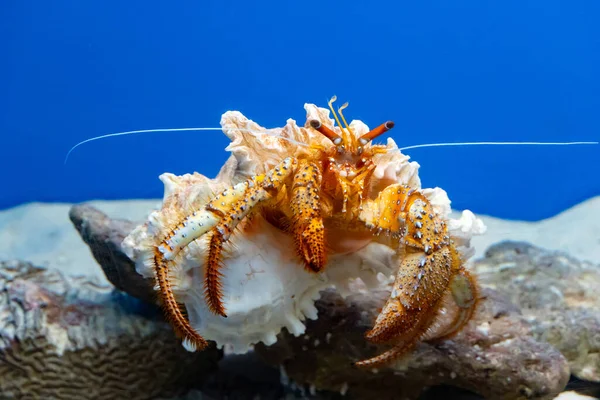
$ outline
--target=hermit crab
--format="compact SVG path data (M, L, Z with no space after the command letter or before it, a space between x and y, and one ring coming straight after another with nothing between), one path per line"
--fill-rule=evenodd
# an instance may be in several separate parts
M189 307L205 308L222 320L228 317L228 307L224 301L223 277L235 273L233 259L224 248L230 243L245 240L237 246L251 246L261 232L272 232L266 242L284 256L259 249L238 251L237 260L244 260L256 252L261 259L249 266L250 276L267 271L261 266L285 264L288 256L308 276L326 275L334 258L339 265L339 255L356 255L365 248L389 250L393 255L395 276L390 296L365 338L371 342L393 344L391 348L382 354L355 364L366 368L388 363L411 350L419 341L453 336L468 322L477 304L478 293L476 281L464 266L464 257L448 225L447 217L432 204L431 198L413 178L404 180L377 171L381 169L398 171L409 164L392 161L400 153L389 145L376 145L371 142L394 127L391 120L367 132L347 122L343 114L346 104L334 111L335 96L327 103L335 121L329 118L327 110L309 106L309 116L304 127L288 124L286 134L258 140L258 135L241 135L229 146L238 149L233 167L245 170L245 175L235 174L237 182L198 194L198 188L207 186L208 179L189 175L177 181L193 182L175 198L166 195L162 213L151 216L142 241L139 231L123 243L132 258L142 259L143 269L151 270L167 317L188 349L204 349L208 342L193 326L207 322L198 317L192 324L188 318L201 312ZM456 310L441 329L436 322L450 301ZM266 309L253 324L266 327L272 311ZM203 280L202 307L192 286L199 279ZM287 318L284 323L291 331L301 332L299 324ZM185 261L183 255L193 253L196 261ZM144 240L145 245L137 254L134 249ZM252 133L253 126L235 129ZM163 177L167 187L175 177ZM278 295L292 281L277 288ZM258 297L263 294L255 290L252 295ZM286 301L294 300L293 293Z

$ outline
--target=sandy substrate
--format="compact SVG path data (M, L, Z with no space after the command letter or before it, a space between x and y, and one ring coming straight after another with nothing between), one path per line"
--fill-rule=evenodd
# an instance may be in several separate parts
M568 391L562 393L553 400L597 400L597 398L584 395L578 393L573 391Z
M0 212L0 259L15 259L32 262L37 265L55 267L69 274L87 274L98 277L101 281L106 281L101 269L69 220L68 214L71 204L45 203L30 203ZM131 200L129 201L94 201L89 203L112 217L143 221L151 209L160 206L160 200Z
M31 203L0 212L0 259L18 259L40 265L58 268L67 273L85 273L97 277L101 280L105 279L100 268L70 222L68 216L70 204L53 204ZM580 259L600 263L600 195L582 203L552 218L536 222L509 221L485 216L480 216L489 229L484 236L474 238L473 243L477 251L476 257L483 255L488 246L502 240L523 240L545 248L565 251ZM149 211L160 206L160 200L131 200L127 201L95 201L91 204L114 218L124 218L136 221L144 221Z
M488 229L485 235L473 238L472 243L477 252L476 256L483 256L486 250L490 245L502 240L526 241L537 246L553 250L560 250L568 253L578 259L600 264L600 195L587 200L551 218L535 222L512 221L486 216L480 216L483 220Z

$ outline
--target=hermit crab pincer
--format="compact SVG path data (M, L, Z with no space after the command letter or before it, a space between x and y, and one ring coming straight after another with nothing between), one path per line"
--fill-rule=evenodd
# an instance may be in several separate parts
M478 293L476 281L464 266L464 258L449 229L447 217L434 208L430 199L414 180L398 181L376 171L384 163L393 164L391 152L400 152L388 146L372 144L372 140L392 129L394 124L390 121L366 132L357 132L357 125L347 123L343 114L344 104L336 113L333 107L334 97L328 104L338 126L325 114L328 110L312 108L305 127L287 124L287 134L259 141L259 135L246 136L229 146L240 146L240 140L244 140L244 152L238 154L237 166L246 165L247 176L235 183L163 219L162 227L151 232L152 244L141 256L145 266L153 270L166 315L188 349L204 349L208 341L189 323L184 304L177 298L175 285L186 286L172 278L182 253L194 243L203 248L201 265L205 306L222 319L228 316L222 281L229 261L224 246L237 237L247 237L252 229L275 229L284 241L291 237L294 247L292 257L310 274L320 274L329 269L329 260L336 255L356 253L369 244L376 243L391 249L397 261L395 278L390 296L366 337L371 342L394 344L391 349L373 358L357 362L358 366L372 367L390 362L413 348L419 341L453 336L468 322L477 304ZM441 329L435 321L451 302L456 310ZM251 228L257 218L266 228ZM250 157L250 151L262 156L260 162ZM277 141L278 151L273 150L273 141ZM264 260L271 254L262 254Z

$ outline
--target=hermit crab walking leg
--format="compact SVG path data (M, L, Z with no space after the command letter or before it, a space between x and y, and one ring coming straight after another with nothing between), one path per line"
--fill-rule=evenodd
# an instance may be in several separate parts
M268 199L277 191L296 168L298 162L294 159L288 158L271 170L266 174L255 176L250 180L234 187L230 190L225 190L206 205L205 210L219 216L220 220L216 226L212 228L208 256L205 271L205 294L208 306L216 314L226 317L222 301L222 293L220 279L221 275L220 271L223 245L228 239L237 226L259 203Z
M321 271L326 262L323 220L320 215L319 194L322 176L314 163L298 162L295 158L289 157L265 174L258 175L247 181L226 189L209 202L203 209L188 216L156 247L157 258L155 263L157 271L168 270L169 262L174 259L179 252L194 240L206 234L210 235L209 248L205 270L205 296L209 309L219 315L226 317L222 299L221 273L222 249L239 223L261 203L270 200L288 183L292 183L292 200L290 205L293 216L293 224L296 241L297 250L307 269L316 272ZM197 337L194 341L200 342L201 337L194 332L178 307L170 306L165 310L185 338ZM157 274L161 291L168 304L176 304L166 275Z
M321 271L324 267L326 263L325 236L325 230L321 214L319 193L322 180L322 176L316 164L305 162L299 166L298 170L294 177L292 192L291 207L294 219L293 223L293 227L297 250L300 257L304 262L306 269L315 272Z
M156 248L153 262L154 262L156 274L156 280L160 290L160 300L166 317L171 323L177 336L183 338L183 343L185 347L191 350L202 350L208 346L208 342L192 328L184 313L181 309L181 305L176 300L174 296L172 287L168 276L169 270L169 261L165 260L163 254Z
M222 301L222 296L220 279L221 255L223 243L228 240L231 234L236 227L259 203L273 198L277 192L283 189L290 179L292 180L292 198L290 204L293 220L293 229L298 253L308 271L319 272L324 268L326 261L324 226L320 211L319 200L319 192L322 178L318 168L314 163L300 162L290 158L274 168L265 175L258 176L249 181L243 192L231 193L224 192L206 205L206 210L213 212L221 217L220 222L212 229L205 278L206 299L210 309L217 314L226 316Z
M216 244L210 248L209 260L213 263L207 267L208 275L217 282L207 297L217 299L212 306L215 310L222 309L219 294L218 274L219 258L222 242L226 240L239 221L250 212L252 207L268 196L265 191L278 187L281 183L296 167L297 161L292 158L287 158L267 174L256 176L252 180L238 184L226 190L210 202L204 208L189 215L185 218L172 230L165 237L155 249L153 263L155 267L157 281L160 291L160 296L166 316L172 323L177 334L184 338L184 344L190 348L200 350L207 346L207 341L191 327L174 296L172 287L168 278L169 267L179 252L193 241L215 228L221 241L211 238Z
M452 298L459 310L450 324L443 329L445 330L435 337L435 341L441 341L449 339L459 332L468 322L471 318L475 310L479 296L475 279L463 266L453 277L449 288Z

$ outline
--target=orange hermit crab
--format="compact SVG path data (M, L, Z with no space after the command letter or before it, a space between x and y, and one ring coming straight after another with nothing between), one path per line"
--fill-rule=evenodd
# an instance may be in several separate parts
M223 247L246 221L257 216L294 239L296 253L307 271L318 273L327 267L328 257L335 252L349 252L371 242L382 243L397 251L400 261L390 297L365 338L376 343L394 343L393 347L384 353L368 360L357 362L358 366L374 366L389 362L408 351L421 340L432 338L431 327L449 297L458 306L451 322L434 335L439 338L449 337L460 330L470 318L476 306L477 288L475 280L464 267L461 255L450 235L444 216L438 214L422 191L407 184L372 180L378 158L390 150L386 146L370 144L372 140L390 130L395 125L390 121L360 136L354 132L342 113L347 104L339 108L337 115L333 108L334 96L328 104L338 126L330 128L319 119L311 119L303 132L319 138L303 143L287 141L287 155L266 172L257 174L222 191L172 224L168 232L162 233L149 256L166 314L177 332L191 348L202 349L207 345L206 340L191 326L174 294L169 275L174 261L180 252L198 239L205 240L208 246L204 269L205 302L213 313L226 317L227 313L222 300L222 280Z

